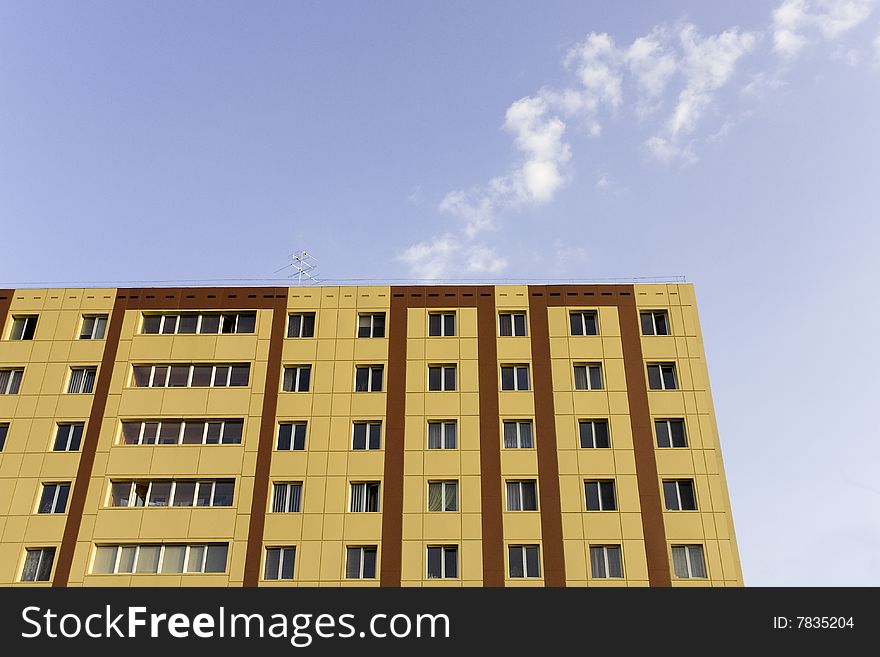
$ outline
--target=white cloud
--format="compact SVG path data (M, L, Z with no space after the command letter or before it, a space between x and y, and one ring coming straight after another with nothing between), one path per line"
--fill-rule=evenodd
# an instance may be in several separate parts
M788 59L796 58L806 46L814 42L818 38L825 40L834 40L861 23L870 16L877 0L784 0L773 13L773 29L774 51Z
M625 52L624 59L635 79L641 96L635 105L637 114L641 119L655 111L670 81L677 71L678 65L677 59L669 44L668 29L656 26L648 35L637 38Z
M506 260L496 254L495 250L485 245L466 244L454 234L445 234L436 237L429 241L416 244L406 249L399 259L407 265L414 276L419 279L436 280L459 278L464 278L466 274L482 275L499 273L506 268Z
M873 44L875 55L875 63L880 66L880 33L874 38Z
M738 60L753 49L758 37L754 32L741 32L735 27L716 35L702 37L693 24L683 24L677 33L682 53L679 69L684 79L684 86L678 95L676 104L661 133L648 139L645 144L654 157L666 163L679 159L692 163L696 158L690 136L713 101L715 93L729 82L734 73Z

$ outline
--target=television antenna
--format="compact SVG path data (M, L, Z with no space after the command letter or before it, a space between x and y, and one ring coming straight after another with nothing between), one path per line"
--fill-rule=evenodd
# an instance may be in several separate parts
M306 251L303 250L295 252L289 256L290 260L288 264L273 273L278 273L289 268L288 278L295 279L297 286L302 286L305 279L306 284L313 285L321 284L317 274L318 263L316 258Z

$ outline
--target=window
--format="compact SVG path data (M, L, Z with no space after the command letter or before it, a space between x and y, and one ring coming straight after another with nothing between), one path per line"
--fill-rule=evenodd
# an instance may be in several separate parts
M304 313L300 314L292 314L288 316L288 323L287 338L309 338L314 337L315 319L315 313Z
M143 315L142 334L212 334L255 333L256 311L233 313L206 313L202 314L194 313L155 315Z
M289 483L275 483L273 489L273 493L272 512L276 513L295 512L300 512L302 499L302 482L293 482Z
M427 579L437 579L458 578L458 546L429 546L427 549Z
M585 482L586 511L615 511L617 508L616 503L615 486L613 480L594 480Z
M232 507L234 492L234 480L205 481L183 480L156 480L154 481L115 481L111 483L109 505L115 508L150 507Z
M507 365L501 367L501 389L507 391L526 391L530 389L529 376L529 365Z
M71 372L70 379L68 384L67 393L72 394L89 394L93 392L96 374L96 368L92 367L90 368L71 368Z
M456 316L454 312L446 312L444 313L430 313L428 317L429 336L436 337L448 337L456 335Z
M26 553L25 561L20 581L25 582L49 582L55 554L55 547L46 547L44 548L27 548Z
M93 574L154 574L158 573L181 574L225 573L229 545L225 543L213 543L211 544L181 544L109 545L96 547L92 568Z
M14 317L12 328L9 338L11 340L33 340L38 319L37 315L24 316Z
M590 546L591 573L593 578L599 579L610 578L623 578L623 571L621 555L621 549L619 545L608 545L606 546Z
M661 335L669 335L669 325L667 311L647 311L640 313L640 317L642 330L642 334L646 336Z
M266 556L264 574L264 580L290 580L294 579L294 571L296 548L292 546L286 547L266 548Z
M602 372L601 364L597 363L574 365L575 390L599 390L603 389Z
M75 451L79 450L81 442L84 426L82 423L66 423L62 424L58 424L55 439L53 446L53 451Z
M308 392L310 387L311 369L311 365L301 365L297 366L284 367L283 384L282 389L286 392Z
M95 315L91 316L84 316L79 338L85 340L100 340L104 338L108 319L107 315Z
M281 451L294 450L298 451L305 449L305 443L307 424L306 422L293 422L289 423L280 423L279 427L277 445L277 450Z
M433 365L428 367L428 389L431 391L452 391L456 390L456 365Z
M0 371L0 394L16 394L19 392L24 369L4 369Z
M9 429L9 423L0 423L0 452L2 452L4 448Z
M359 482L357 483L351 483L351 491L350 512L379 512L379 482Z
M457 449L457 422L453 420L445 421L428 421L428 449Z
M683 479L681 480L667 480L663 481L663 486L666 510L674 511L687 510L697 510L697 504L694 483L692 479Z
M596 311L580 311L570 313L571 336L594 336L599 335L598 318Z
M353 423L353 433L352 450L376 450L380 449L381 443L381 431L382 423L378 421L370 422L357 422Z
M672 546L672 551L674 571L675 576L679 578L706 578L707 576L703 548L701 545L682 545L678 546Z
M512 545L508 547L509 571L510 578L536 578L540 577L540 566L539 549L537 545Z
M580 448L610 448L610 443L608 421L603 419L596 419L594 420L579 420L579 426Z
M523 337L527 335L526 313L499 313L499 324L500 334L502 337L513 336Z
M194 365L178 364L176 365L146 365L133 367L133 382L135 387L243 387L248 385L250 364L218 365Z
M503 435L505 448L530 448L534 447L533 440L532 420L511 420L503 422Z
M70 483L52 483L50 484L43 484L41 498L37 510L37 514L59 514L65 512L70 489Z
M507 506L507 511L537 511L536 480L524 480L522 481L510 481L506 482Z
M659 448L682 448L687 447L684 419L667 419L665 420L655 420L655 431Z
M385 336L385 313L375 313L373 314L363 314L358 316L358 327L357 338L381 338Z
M660 363L647 366L649 387L652 390L673 390L677 389L677 383L675 367L674 363Z
M381 365L369 365L365 366L356 366L355 388L355 392L381 392L383 388L383 377L384 367Z
M376 575L377 547L373 546L365 546L363 547L347 547L346 562L346 578L351 579L374 579Z
M243 429L243 420L227 419L229 420L175 420L122 422L121 442L126 445L185 444L241 444Z
M435 481L428 484L428 511L435 512L451 512L458 511L458 481Z

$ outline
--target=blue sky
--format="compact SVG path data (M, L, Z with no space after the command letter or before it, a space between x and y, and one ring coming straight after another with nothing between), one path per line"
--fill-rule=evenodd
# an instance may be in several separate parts
M880 3L876 0L600 2L16 2L0 1L0 214L4 236L0 283L270 279L294 248L314 252L325 279L576 279L684 275L696 285L746 582L753 585L880 584L880 448L872 412L878 398L876 251L880 238Z

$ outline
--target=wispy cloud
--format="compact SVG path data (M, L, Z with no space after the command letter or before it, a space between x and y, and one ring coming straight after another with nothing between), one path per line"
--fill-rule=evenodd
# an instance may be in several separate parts
M504 115L503 129L511 134L518 155L508 171L479 185L448 191L437 208L441 215L453 217L455 223L437 236L409 247L400 257L417 277L436 279L458 274L493 274L503 270L507 262L483 241L509 213L551 202L573 177L571 132L600 139L604 121L610 117L634 119L634 130L643 131L646 156L667 166L696 163L700 144L725 139L736 125L755 113L749 109L725 110L723 91L741 77L740 62L762 49L764 54L776 53L777 67L765 62L765 70L752 70L747 80L739 82L739 101L754 104L786 82L780 78L807 46L837 40L869 17L879 0L783 0L770 15L766 29L744 30L736 26L705 36L695 24L685 21L655 26L645 34L620 47L609 33L591 33L566 51L562 64L570 79L561 86L547 86L510 104ZM852 66L857 60L857 50L840 50ZM597 192L608 189L609 178L603 175L596 184ZM880 63L880 35L873 44Z
M797 57L805 47L819 40L834 40L861 23L871 15L877 0L784 0L773 13L773 36L774 50L781 55L790 59Z

